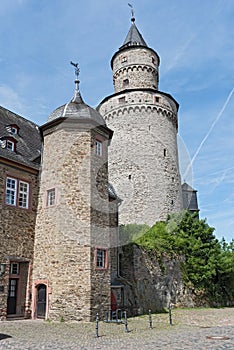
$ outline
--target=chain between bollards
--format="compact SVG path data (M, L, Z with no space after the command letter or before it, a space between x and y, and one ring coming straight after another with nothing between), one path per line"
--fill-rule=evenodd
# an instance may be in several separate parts
M152 317L151 310L149 310L149 324L151 331L153 327L152 326Z
M126 310L125 312L124 310L124 316L125 322L124 320L125 326L125 332L128 333L129 332L128 327L127 314Z
M96 336L98 339L99 336L99 332L98 334L99 328L98 329L99 325L99 315L97 312L96 317Z

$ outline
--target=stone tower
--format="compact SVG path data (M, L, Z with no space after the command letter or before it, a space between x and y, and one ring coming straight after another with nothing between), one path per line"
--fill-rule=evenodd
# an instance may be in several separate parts
M178 161L177 136L178 123L177 114L179 105L173 97L169 94L158 90L160 60L158 55L153 49L149 48L137 28L133 16L131 27L123 44L113 56L111 62L111 66L113 73L113 81L115 93L105 98L97 108L104 118L108 126L115 132L109 151L109 174L110 182L114 185L119 197L123 200L120 210L120 224L132 223L153 225L156 221L165 219L168 213L180 211L182 207L181 185Z
M99 113L84 103L79 92L78 72L77 74L75 94L71 101L53 111L46 124L41 127L43 138L43 156L40 180L40 188L38 210L35 233L33 276L33 303L32 314L33 318L48 318L54 320L92 320L100 310L108 310L110 303L110 271L109 256L110 238L108 178L108 146L112 133Z

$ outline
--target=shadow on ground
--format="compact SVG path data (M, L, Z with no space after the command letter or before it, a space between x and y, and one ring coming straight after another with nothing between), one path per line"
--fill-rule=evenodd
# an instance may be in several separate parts
M11 336L6 334L1 334L0 332L0 340L3 340L9 338L13 338Z

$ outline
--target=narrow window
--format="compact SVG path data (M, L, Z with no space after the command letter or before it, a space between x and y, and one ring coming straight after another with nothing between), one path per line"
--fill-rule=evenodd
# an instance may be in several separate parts
M14 206L16 205L17 189L17 180L12 178L7 177L6 182L6 204Z
M156 58L152 57L152 63L155 64L155 59Z
M19 181L19 188L18 199L18 203L19 207L24 208L28 208L29 198L29 184L25 182L21 181Z
M123 87L127 87L129 84L129 79L124 79L123 82Z
M164 149L164 157L168 156L167 155L167 151L168 150Z
M158 103L160 101L160 97L156 96L155 98L155 102Z
M128 176L129 180L131 180L131 175Z
M106 268L107 264L107 251L104 249L97 249L96 252L96 267L100 269L102 269Z
M47 205L48 207L56 205L55 204L55 188L48 190L47 193Z
M126 63L128 61L127 56L125 56L121 58L121 63Z
M11 264L11 274L18 275L19 273L19 263L14 263L16 262L12 263Z
M100 156L101 158L102 154L102 142L101 142L97 140L96 141L96 155Z

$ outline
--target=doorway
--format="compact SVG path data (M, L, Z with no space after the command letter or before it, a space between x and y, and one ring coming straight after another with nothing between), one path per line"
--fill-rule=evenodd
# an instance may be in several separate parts
M39 284L37 287L37 318L43 318L44 320L46 313L46 305L47 299L46 301L47 290L46 285L42 284Z
M7 313L10 315L16 314L17 298L18 280L19 279L10 278L9 283L8 295L7 306Z

